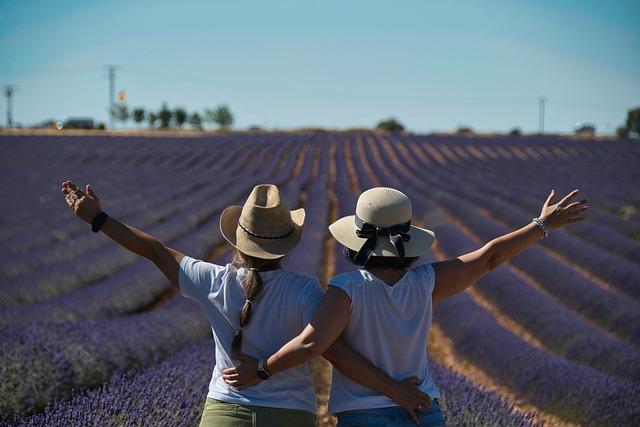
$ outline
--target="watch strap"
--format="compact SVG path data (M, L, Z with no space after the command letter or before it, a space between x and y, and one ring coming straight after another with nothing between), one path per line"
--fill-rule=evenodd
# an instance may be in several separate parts
M103 211L101 212L95 216L91 223L93 233L94 232L95 233L99 232L101 228L104 224L109 216L108 215L108 214Z
M266 369L265 365L266 361L265 359L261 359L258 363L257 372L258 370L258 376L263 380L269 379L271 375L270 372Z

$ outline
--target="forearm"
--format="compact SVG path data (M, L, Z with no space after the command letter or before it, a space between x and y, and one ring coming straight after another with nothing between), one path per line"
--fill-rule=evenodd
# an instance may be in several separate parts
M305 342L302 336L298 336L290 341L265 361L265 366L269 372L273 375L301 364L307 362L323 353L312 344Z
M157 255L156 246L161 245L157 239L142 231L121 222L112 217L108 217L101 229L101 231L117 243L128 250L136 254L144 257L155 262Z
M519 229L494 239L486 245L489 252L488 262L488 266L491 271L498 266L514 257L531 245L537 242L542 236L542 230L534 223L532 222L527 225Z
M374 365L369 360L362 356L345 343L342 339L338 339L322 356L327 360L346 377L370 389L374 390L387 396L393 400L396 399L394 385L396 381Z

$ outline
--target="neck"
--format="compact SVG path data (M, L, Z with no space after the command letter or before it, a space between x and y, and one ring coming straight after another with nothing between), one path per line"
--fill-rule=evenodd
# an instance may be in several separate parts
M374 267L369 268L364 268L368 271L386 283L387 285L392 286L396 283L403 277L406 272L406 269L397 269Z

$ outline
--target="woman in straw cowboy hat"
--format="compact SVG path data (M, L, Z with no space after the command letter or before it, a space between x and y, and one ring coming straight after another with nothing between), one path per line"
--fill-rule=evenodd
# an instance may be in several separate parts
M344 246L348 259L362 269L338 275L329 282L329 288L313 319L302 333L261 362L274 376L325 351L339 335L352 348L394 378L413 377L422 393L420 400L411 405L397 405L381 393L354 382L342 372L334 369L329 406L330 411L338 415L338 426L398 426L416 424L427 426L442 426L444 422L438 400L440 394L430 375L425 347L432 317L432 306L445 298L461 292L490 271L547 235L549 229L585 219L584 210L588 208L588 200L570 202L579 190L573 191L556 204L551 204L556 194L553 190L544 204L540 216L524 227L491 241L477 250L453 259L409 268L411 264L431 247L435 239L433 231L411 225L412 208L409 198L400 191L390 188L374 188L364 192L358 199L355 214L342 218L330 225L329 230L338 242ZM224 370L225 382L236 387L245 387L261 381L255 374L255 360L245 359L241 366Z
M164 245L153 237L131 226L119 222L102 211L100 201L90 186L86 185L86 194L70 181L63 181L62 188L67 203L80 218L91 224L94 232L102 231L109 237L127 249L152 261L183 294L199 302L211 324L215 343L215 365L200 426L315 426L316 401L309 369L306 364L295 367L269 381L269 370L262 365L256 366L256 374L264 381L257 387L244 390L231 387L222 380L222 370L233 366L233 359L243 359L241 352L250 355L270 354L301 332L309 321L324 293L316 278L281 269L281 260L300 242L305 216L304 209L290 211L274 185L259 185L254 188L243 206L230 206L223 211L220 220L220 229L223 236L236 250L232 263L222 266L194 259ZM421 392L409 381L395 381L345 345L338 341L324 356L331 359L351 379L386 394L403 406L412 405L420 398Z

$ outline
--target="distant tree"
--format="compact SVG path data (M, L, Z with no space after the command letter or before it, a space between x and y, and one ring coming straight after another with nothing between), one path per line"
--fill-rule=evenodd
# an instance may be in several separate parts
M520 128L516 127L516 128L511 129L508 134L510 136L521 136L522 132L521 132Z
M212 122L217 124L220 128L225 129L229 127L233 124L234 118L232 113L227 105L220 105L213 110L205 109L205 120L208 122Z
M633 136L640 139L640 107L628 111L627 117L625 125L629 136Z
M145 109L141 107L138 107L133 110L133 118L135 122L138 126L144 121L145 117Z
M153 129L155 126L155 124L158 119L158 115L154 112L149 112L147 115L147 120L149 124L149 128Z
M248 131L253 132L263 132L264 130L261 126L255 125L253 125L248 128Z
M176 123L179 128L182 128L187 118L187 114L185 110L184 109L179 107L180 108L176 108L174 112L174 116Z
M640 138L640 107L627 111L627 117L624 125L619 126L616 130L616 134L618 138L626 138L633 137Z
M401 132L405 130L404 125L394 118L390 118L385 120L379 121L375 128L388 132Z
M190 125L194 128L201 130L202 128L202 119L198 113L194 111L189 117L188 121Z
M99 122L96 128L96 129L101 130L105 130L106 127L104 122Z
M471 127L465 126L461 126L457 128L456 133L456 134L461 135L466 135L473 134L473 130Z
M127 105L123 103L121 103L115 106L115 118L119 121L124 124L128 121L129 117L129 111Z
M173 113L168 107L166 103L163 103L162 107L158 114L158 117L160 121L160 126L162 129L166 129L170 127L171 121L173 114Z
M624 139L629 137L629 132L626 126L619 126L616 130L616 134L619 139Z

